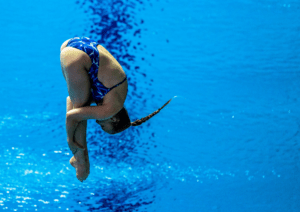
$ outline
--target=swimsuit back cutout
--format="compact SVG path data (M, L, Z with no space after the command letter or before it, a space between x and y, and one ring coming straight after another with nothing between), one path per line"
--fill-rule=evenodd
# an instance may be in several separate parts
M99 80L97 76L100 62L99 59L99 52L97 48L99 44L95 41L87 37L75 37L71 39L70 39L67 45L67 47L72 47L83 51L87 54L88 54L92 62L92 65L88 73L91 80L91 92L93 100L97 103L101 102L105 95L111 90L116 87L117 87L126 81L127 77L122 81L114 86L110 88L105 87Z

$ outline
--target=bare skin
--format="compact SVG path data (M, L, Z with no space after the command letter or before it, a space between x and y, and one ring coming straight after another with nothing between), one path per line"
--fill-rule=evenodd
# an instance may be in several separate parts
M88 154L87 145L85 137L85 134L87 125L86 121L83 121L77 128L75 134L76 142L77 142L83 146L84 150L79 149L79 148L75 150L76 152L69 162L76 170L76 177L82 182L87 178L90 172L90 167ZM71 101L70 97L67 97L67 112L73 109L73 105Z
M117 113L122 108L126 98L128 85L126 81L106 94L102 102L95 106L89 106L91 103L90 84L90 80L88 75L88 71L91 67L92 63L88 55L84 52L75 48L70 47L66 47L68 40L62 44L60 56L62 71L67 84L69 95L67 99L67 110L66 123L68 143L71 151L74 155L70 160L71 165L76 169L76 176L81 182L87 178L90 172L90 168L86 138L87 119L96 119L104 131L110 133L111 128L111 124L113 121L113 115ZM126 76L120 65L110 53L105 48L100 45L97 46L100 54L100 61L98 74L98 78L105 87L111 87L123 80Z

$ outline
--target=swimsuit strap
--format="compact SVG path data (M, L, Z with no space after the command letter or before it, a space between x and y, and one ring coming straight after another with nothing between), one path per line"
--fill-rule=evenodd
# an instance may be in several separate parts
M127 76L126 75L125 79L116 85L110 88L109 87L109 91L116 87L117 87L127 80Z

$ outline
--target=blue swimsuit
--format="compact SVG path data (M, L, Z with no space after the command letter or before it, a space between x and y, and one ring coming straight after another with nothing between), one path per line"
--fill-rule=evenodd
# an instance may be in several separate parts
M97 74L98 74L99 62L99 52L97 48L98 43L95 41L89 38L85 37L75 37L71 39L70 39L67 45L67 47L72 47L83 51L87 54L88 54L92 62L92 65L88 73L91 79L91 92L93 100L97 103L101 102L105 95L111 90L126 81L127 77L122 81L116 85L110 88L105 87L98 79Z

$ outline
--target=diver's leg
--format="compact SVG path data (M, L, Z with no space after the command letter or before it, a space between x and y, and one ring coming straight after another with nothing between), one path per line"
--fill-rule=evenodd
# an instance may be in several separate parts
M89 101L90 91L90 83L89 78L87 73L82 66L82 62L76 60L76 49L66 47L61 53L61 63L62 69L66 79L67 84L70 97L67 98L67 110L72 110L70 109L82 107L87 105ZM83 121L78 124L74 136L74 140L86 149L82 150L78 149L78 150L70 160L71 165L76 169L77 178L81 181L85 180L89 174L89 163L87 146L86 139L86 135L87 121ZM68 61L72 61L71 63Z
M66 112L71 111L69 110L73 109L73 105L71 101L69 96L68 96L66 101L67 105L67 109Z
M83 121L78 124L78 125L75 132L74 138L77 143L84 147L84 151L81 150L76 152L72 158L70 159L70 163L76 170L76 174L78 179L81 181L85 180L88 176L90 172L88 152L86 139L86 135L87 121ZM67 112L72 109L74 108L73 104L70 98L71 97L67 97Z
M84 147L84 151L81 150L76 152L72 158L70 160L71 165L76 169L77 178L81 181L85 180L88 177L89 173L89 163L88 152L87 148L86 135L87 121L83 121L79 123L77 128L76 129L74 137L76 142L77 142ZM74 108L71 100L70 97L67 97L67 112L72 109ZM79 168L82 167L83 165L83 168Z

